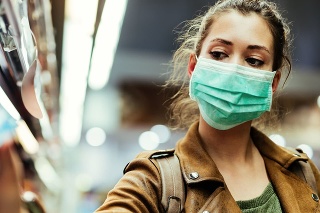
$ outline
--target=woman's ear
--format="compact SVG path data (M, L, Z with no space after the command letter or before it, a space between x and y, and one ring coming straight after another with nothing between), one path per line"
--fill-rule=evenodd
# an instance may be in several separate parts
M193 70L194 72L195 66L197 62L195 54L190 54L188 66L188 76L191 77Z
M276 71L275 77L274 77L272 85L272 89L273 93L276 91L280 82L281 76L281 72L280 71Z

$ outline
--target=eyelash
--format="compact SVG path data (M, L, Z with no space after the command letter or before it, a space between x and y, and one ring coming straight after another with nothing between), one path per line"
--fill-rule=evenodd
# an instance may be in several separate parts
M213 59L217 60L221 60L227 57L228 57L228 55L220 51L211 51L210 54L212 55ZM223 54L223 58L222 56Z
M262 67L260 66L264 65L264 61L251 57L245 59L247 63L251 66L256 67ZM215 60L223 60L223 59L228 57L229 56L225 53L220 51L211 51L210 54L213 58Z
M264 65L264 61L254 58L247 58L246 60L251 66L258 67L262 67L260 66ZM249 62L250 61L252 62Z

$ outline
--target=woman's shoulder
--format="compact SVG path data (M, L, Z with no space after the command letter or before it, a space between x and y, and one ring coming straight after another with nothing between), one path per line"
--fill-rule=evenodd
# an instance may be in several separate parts
M161 192L162 188L160 172L158 164L156 161L157 158L168 156L174 153L174 150L158 150L154 151L142 151L125 166L123 175L114 187L108 194L106 201L104 203L96 212L162 212L162 208L159 201L161 197Z
M165 150L155 150L147 151L143 151L138 154L135 159L144 158L154 159L168 156L173 155L173 154L175 150L176 149L167 149Z
M143 151L136 155L136 156L133 160L128 163L124 169L124 173L125 173L129 170L133 169L137 169L141 167L155 167L159 172L159 167L157 162L156 161L157 159L171 156L174 154L175 150L176 149L168 149L164 150L159 150Z

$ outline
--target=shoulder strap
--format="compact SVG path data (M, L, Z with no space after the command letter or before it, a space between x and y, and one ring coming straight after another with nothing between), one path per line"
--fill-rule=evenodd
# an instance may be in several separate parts
M314 193L319 194L316 192L318 192L315 178L310 164L308 160L306 161L300 161L302 160L298 161L298 167L294 167L292 168L292 172L294 173L300 178L310 185L310 186L314 192ZM287 147L288 149L292 151L298 155L307 155L300 149L296 149L289 147Z
M162 183L162 196L161 203L167 213L180 213L184 209L185 197L185 192L182 174L181 172L179 160L177 156L174 153L173 155L157 158L156 159L159 165Z

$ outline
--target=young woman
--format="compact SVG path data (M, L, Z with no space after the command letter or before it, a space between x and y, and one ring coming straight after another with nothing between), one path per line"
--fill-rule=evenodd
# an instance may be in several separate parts
M187 135L176 144L175 153L179 158L186 191L186 200L184 204L184 212L270 212L274 213L281 212L320 212L319 202L320 182L319 172L315 165L307 158L289 151L274 144L269 138L252 126L252 121L271 109L273 95L276 91L284 71L290 71L291 67L289 51L290 39L288 26L274 3L263 0L220 0L204 14L189 22L185 32L179 38L181 45L173 56L173 74L169 81L168 86L184 81L172 105L173 118L178 126L190 126ZM126 167L124 176L108 195L106 201L96 212L165 212L160 203L161 193L161 179L158 165L151 157L153 153L140 155ZM311 176L315 176L317 191L312 190L308 183L297 176L292 170L300 160L309 161L312 168Z

